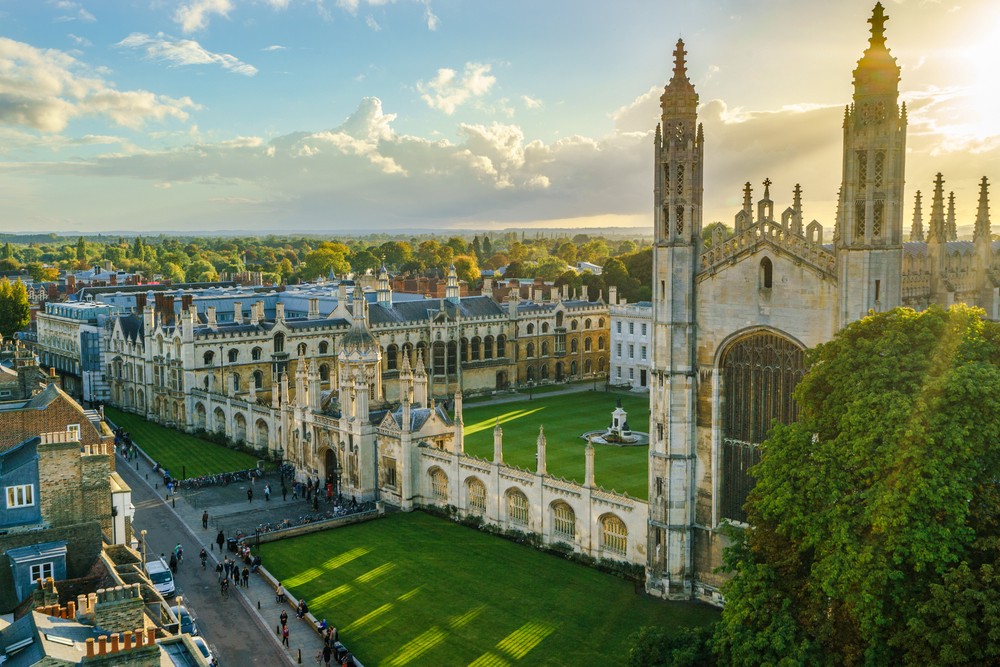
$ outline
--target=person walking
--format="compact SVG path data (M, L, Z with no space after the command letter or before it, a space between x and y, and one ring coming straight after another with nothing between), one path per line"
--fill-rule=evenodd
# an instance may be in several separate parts
M287 624L282 627L282 644L286 647L290 648L289 643L289 628Z
M247 492L248 502L252 503L253 497L253 489L248 487Z
M169 567L173 574L177 574L178 561L175 553L172 553L169 560Z
M264 489L264 497L265 501L269 501L271 492L269 483L266 483Z
M287 496L288 490L284 483L282 483L282 487L281 488L283 501L287 501Z
M286 610L282 610L282 611L279 618L281 626L283 627L287 625L288 617L287 611Z
M244 588L248 588L249 572L249 568L245 566L242 571L242 585Z
M203 529L206 530L208 529L209 516L207 510L203 512L202 519Z
M216 543L219 545L220 553L223 551L223 547L225 543L225 538L224 533L221 529L217 534Z
M323 663L325 667L329 667L332 654L332 649L329 643L325 643L322 653Z

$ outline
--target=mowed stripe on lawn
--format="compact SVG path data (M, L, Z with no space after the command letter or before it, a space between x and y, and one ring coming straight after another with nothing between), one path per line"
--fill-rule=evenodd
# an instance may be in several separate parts
M120 426L130 433L133 440L155 461L170 471L173 476L180 478L183 471L189 477L243 470L255 467L258 459L246 453L230 449L221 445L152 423L137 415L105 407L105 414L115 425Z
M718 619L718 611L700 604L667 602L636 594L634 583L421 512L392 514L379 520L261 545L265 567L288 587L292 595L306 599L317 618L326 619L340 630L340 638L365 664L490 665L587 665L622 664L628 637L643 625L656 625L667 629L712 623Z

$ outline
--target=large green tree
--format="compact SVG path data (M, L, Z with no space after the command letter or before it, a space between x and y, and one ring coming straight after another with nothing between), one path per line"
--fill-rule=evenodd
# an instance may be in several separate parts
M811 369L795 391L801 414L795 424L775 427L754 470L756 485L746 504L751 528L739 535L726 557L734 576L725 586L726 606L715 641L720 663L729 665L976 665L1000 663L1000 596L996 596L1000 524L1000 324L984 321L980 310L959 306L919 313L901 308L853 323L808 355Z
M0 282L0 334L5 338L9 338L22 329L30 323L30 310L26 287L20 280L12 283L5 277Z

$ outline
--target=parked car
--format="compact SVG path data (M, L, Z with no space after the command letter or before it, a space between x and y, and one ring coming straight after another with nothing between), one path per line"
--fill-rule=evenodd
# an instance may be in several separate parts
M175 607L171 607L180 622L180 632L195 636L199 634L199 631L195 620L188 610L184 605L179 605Z
M145 565L147 575L157 591L165 598L173 596L175 592L175 585L172 573L166 562L161 558L147 562Z
M206 641L201 636L196 636L191 638L195 644L210 665L218 665L218 662L211 652Z

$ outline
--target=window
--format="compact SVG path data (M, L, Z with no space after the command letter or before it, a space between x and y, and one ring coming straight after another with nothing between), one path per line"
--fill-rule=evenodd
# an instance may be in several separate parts
M642 360L646 360L647 356L647 347L645 346L641 346L641 358Z
M634 380L634 370L633 368L629 368L629 380L632 381Z
M321 382L328 382L330 379L330 368L328 364L321 364L319 368L319 374Z
M641 326L641 335L646 337L647 333L647 325L648 324L644 323Z
M575 514L572 508L566 503L559 503L554 506L553 515L553 531L556 536L573 540L575 537Z
M532 343L528 343L526 347L526 357L530 358L534 356L534 346Z
M232 388L233 392L239 392L241 383L240 375L236 373L232 373Z
M6 488L6 494L7 508L10 509L34 505L34 488L32 484L25 484L27 485L10 486Z
M204 365L209 366L213 365L214 359L214 351L209 351L205 352L203 357Z
M321 341L319 344L319 354L327 354L329 350L329 345L328 341Z
M874 172L874 185L875 189L880 190L883 188L885 167L885 158L886 154L885 151L876 151L875 155Z
M634 322L629 322L629 333L630 335L634 335Z
M383 478L383 485L393 487L397 486L396 475L396 461L394 458L386 457L382 457L381 468L380 468Z
M572 339L570 345L570 352L574 354L578 352L578 340L576 339Z
M235 363L238 359L239 353L237 349L230 349L228 352L228 361L231 363Z
M386 348L386 358L387 370L398 370L398 348L394 343ZM325 343L321 343L321 352L323 351L322 348Z
M547 333L548 333L549 329L549 327L548 323L543 323L541 327L542 334ZM560 315L560 320L561 318L561 313Z
M630 344L628 350L629 354L628 355L630 359L633 359L635 355L634 354L634 345Z
M297 356L302 357L306 356L307 352L307 347L306 343L300 343L297 347Z
M604 350L604 341L603 336L599 337L598 338L598 350Z
M285 338L284 334L280 332L274 335L273 342L273 353L278 354L284 352L284 346Z
M762 289L771 289L773 284L773 266L771 260L765 256L760 263L759 287Z
M259 347L254 347L251 352L252 360L256 361L261 359L262 353L262 349Z
M32 582L36 582L40 579L44 580L53 577L53 562L48 562L46 563L40 563L31 565L30 568L31 578Z
M548 356L549 352L549 350L548 341L543 341L541 345L541 355L544 356Z
M571 330L575 331L576 330L578 329L578 323L576 320L572 320L571 323Z
M447 503L448 498L448 479L446 474L440 468L436 468L430 472L431 479L432 495L434 500Z
M622 344L617 342L616 347L616 357L621 358L622 354Z
M584 340L584 350L589 353L592 349L592 339L588 338Z
M622 520L614 515L606 515L601 522L601 545L604 550L621 555L625 555L627 548L627 528Z
M486 505L486 487L480 480L473 478L467 482L468 505L470 512L477 514L481 514L485 513Z
M618 321L617 323L616 321L616 329L618 334L622 334L622 322Z
M619 381L622 377L622 371L621 367L616 367L616 376Z
M533 335L534 333L534 324L529 323L526 328L526 331L528 335Z
M584 324L584 328L586 329L590 329L592 325L592 321L589 318L585 320Z
M259 390L263 388L263 375L262 371L258 370L253 373L254 387Z
M508 511L508 520L513 524L524 526L528 525L529 509L528 500L523 493L515 489L507 493Z
M66 428L67 434L68 432L70 438L74 441L79 442L81 437L81 429L80 424L69 424Z

